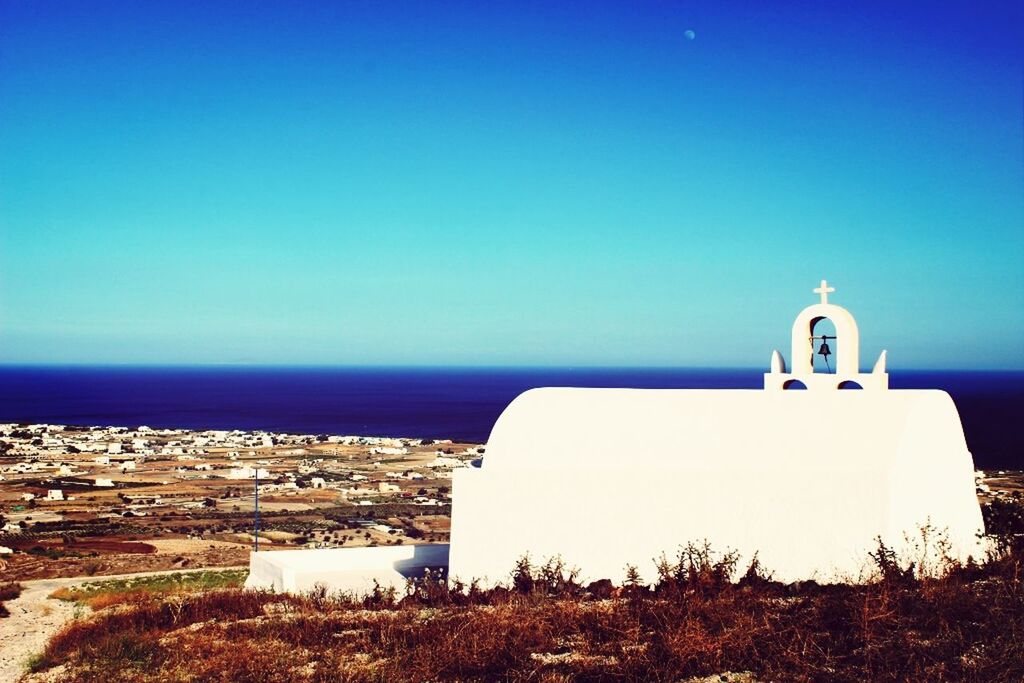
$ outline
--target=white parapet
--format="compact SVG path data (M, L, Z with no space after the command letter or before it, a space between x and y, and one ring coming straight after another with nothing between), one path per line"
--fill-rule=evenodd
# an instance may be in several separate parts
M333 592L341 591L364 594L373 590L375 583L382 588L404 589L408 579L423 576L425 570L447 569L449 544L411 545L304 550L264 551L250 553L250 573L245 583L246 588L272 590L278 592L304 593L322 586Z

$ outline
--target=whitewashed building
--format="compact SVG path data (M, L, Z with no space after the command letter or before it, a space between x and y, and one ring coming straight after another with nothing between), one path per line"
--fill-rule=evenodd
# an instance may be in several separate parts
M776 350L762 390L612 389L545 388L528 391L514 400L498 419L488 442L483 466L454 471L450 576L504 581L518 558L527 553L536 560L559 556L589 579L624 580L627 564L636 566L646 579L654 580L656 558L674 555L682 544L708 542L720 552L737 551L743 564L755 557L780 580L855 580L866 577L876 539L917 559L914 541L927 526L947 540L955 557L980 556L981 511L975 495L973 465L954 402L939 390L889 390L885 351L868 374L859 369L859 332L851 313L827 300L832 290L824 281L816 291L822 300L802 310L791 328L791 370ZM825 372L815 368L811 357L826 350L835 360ZM834 324L835 334L822 333L826 318Z
M254 478L267 479L271 478L270 471L264 468L254 468L250 466L244 466L242 467L229 469L225 477L228 479L256 479Z
M361 548L252 555L248 586L292 590L322 582L334 589L369 590L373 582L400 587L410 573L445 562L450 577L490 584L507 581L518 559L526 554L537 563L557 556L580 570L582 580L625 580L627 566L635 566L646 581L654 581L659 557L673 557L682 545L708 542L714 550L737 552L741 566L755 557L779 580L860 580L868 577L869 554L878 540L918 561L934 558L940 536L956 558L981 557L982 517L975 493L973 465L954 402L939 390L889 390L884 350L869 373L860 372L859 332L851 313L827 300L833 290L823 281L815 291L822 299L799 313L791 329L791 368L776 350L760 390L542 388L524 392L503 411L491 433L482 465L454 468L451 545L410 546L419 553L401 560ZM914 548L923 528L930 529L932 547ZM815 367L813 355L823 355L825 368ZM834 335L823 331L826 318L835 326Z

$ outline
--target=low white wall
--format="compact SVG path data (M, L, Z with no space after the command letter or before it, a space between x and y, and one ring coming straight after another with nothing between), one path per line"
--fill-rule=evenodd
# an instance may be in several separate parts
M250 573L244 585L248 588L297 593L308 592L321 584L332 592L341 591L363 594L373 590L375 581L383 588L392 587L401 592L409 578L421 576L425 568L447 568L449 544L412 545L304 550L250 552Z

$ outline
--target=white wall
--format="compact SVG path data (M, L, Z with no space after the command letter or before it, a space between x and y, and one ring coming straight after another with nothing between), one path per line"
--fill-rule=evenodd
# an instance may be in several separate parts
M973 488L973 467L953 401L941 391L798 391L571 389L530 390L516 399L500 417L491 434L483 467L454 472L450 576L505 581L519 556L528 552L536 562L557 555L583 570L584 578L623 580L626 563L636 565L649 581L654 577L655 559L663 553L673 555L681 544L707 539L715 549L740 550L745 564L756 550L762 563L782 580L858 578L864 574L876 535L895 545L927 521L946 528L958 555L980 553L975 536L983 524Z

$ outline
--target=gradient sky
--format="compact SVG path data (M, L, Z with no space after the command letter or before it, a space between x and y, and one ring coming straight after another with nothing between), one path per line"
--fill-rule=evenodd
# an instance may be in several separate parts
M1024 368L1024 172L1022 18L1019 3L879 2L534 2L129 2L0 0L0 363L550 364L766 366L773 346L788 353L789 326L823 276L838 287L832 301L849 307L860 323L865 367L886 346L891 367Z

